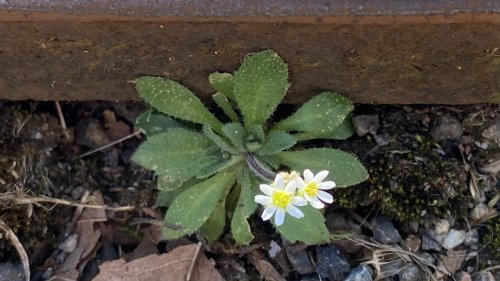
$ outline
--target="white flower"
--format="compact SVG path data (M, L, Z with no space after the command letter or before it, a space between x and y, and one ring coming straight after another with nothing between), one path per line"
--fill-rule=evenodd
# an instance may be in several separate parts
M260 190L266 195L256 195L254 201L265 206L265 208L261 216L264 221L269 220L274 215L274 221L277 226L283 224L286 212L287 213L294 217L299 219L304 216L303 212L295 206L303 206L307 205L307 201L303 198L299 196L296 196L297 182L295 181L291 181L286 184L284 179L279 173L275 179L273 184L270 185L266 184L260 184Z
M298 193L304 197L314 208L321 209L326 205L324 203L333 203L333 196L325 191L333 188L337 185L332 181L328 181L322 182L328 176L329 172L325 170L320 172L315 175L307 168L304 172L304 179L298 177L296 180L298 184Z

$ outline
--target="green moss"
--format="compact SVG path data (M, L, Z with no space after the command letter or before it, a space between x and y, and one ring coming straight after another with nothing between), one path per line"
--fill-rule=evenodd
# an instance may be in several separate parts
M486 249L490 249L490 254L498 261L500 261L500 217L497 217L489 222L487 226L487 232L482 239L482 244L485 248Z

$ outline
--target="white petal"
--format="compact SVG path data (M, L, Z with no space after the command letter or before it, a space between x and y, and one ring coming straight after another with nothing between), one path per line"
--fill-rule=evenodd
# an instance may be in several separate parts
M296 177L294 181L297 185L297 188L300 189L304 187L306 186L304 185L306 185L304 181L301 177L297 176L299 177Z
M304 215L302 211L298 208L294 206L291 205L287 207L286 211L292 216L299 219L303 217L304 217Z
M297 206L303 206L307 205L307 201L303 198L299 196L294 196L293 198L292 196L291 204Z
M332 203L333 201L333 196L330 194L324 191L319 190L317 194L317 197L321 200L326 203Z
M316 197L314 197L310 202L313 207L317 209L320 209L324 207L325 205Z
M267 205L271 202L271 197L262 195L256 195L255 198L255 202L257 202L258 203L266 206Z
M313 180L314 179L314 175L309 169L305 169L307 170L304 170L304 178L305 182L309 182Z
M292 181L290 182L289 182L286 186L284 190L285 192L293 194L293 192L294 194L297 188L297 183L293 181Z
M324 170L322 171L321 171L317 174L316 175L314 178L314 180L316 183L320 183L328 176L329 172L325 170Z
M277 174L274 181L274 187L277 189L283 190L284 188L284 178L279 174Z
M265 221L269 220L274 214L276 212L277 208L273 206L267 208L265 208L261 216L262 220Z
M323 182L319 184L319 189L324 190L328 190L334 188L336 186L335 182L331 181L325 181L327 182Z
M273 192L273 188L270 186L266 184L262 184L260 185L260 189L265 195L270 196L272 196Z
M285 215L285 210L283 209L278 209L276 210L275 219L275 224L278 226L282 225L284 221Z

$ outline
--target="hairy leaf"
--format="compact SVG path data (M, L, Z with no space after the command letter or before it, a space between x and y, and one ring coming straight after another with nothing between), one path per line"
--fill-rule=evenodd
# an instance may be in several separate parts
M243 61L239 69L234 75L234 96L243 117L246 129L252 125L264 125L266 121L272 114L284 96L288 88L288 67L280 57L273 50L268 50L249 55Z
M351 118L351 114L349 114L336 129L332 132L319 133L303 132L295 134L294 137L297 141L304 141L314 139L326 139L345 140L352 136L356 132L352 124Z
M304 217L300 219L295 218L287 214L283 224L279 226L275 226L276 228L286 240L292 242L299 241L308 244L321 244L330 240L330 234L324 222L324 218L320 211L308 205L300 208L300 210L304 213ZM271 220L274 225L274 223L273 218Z
M209 78L209 82L216 91L222 94L231 100L235 100L234 95L234 78L232 74L230 73L225 73L213 72L215 73L210 74L208 80Z
M222 126L221 122L211 114L199 99L189 90L177 82L159 77L145 76L135 80L136 89L141 97L155 108L164 113L170 116L196 123L211 125L218 132Z
M157 196L157 200L156 201L159 206L165 207L169 207L178 195L185 191L188 188L202 181L199 179L194 178L184 182L178 187L174 189L171 188L167 189L163 189L164 186L161 183L159 179L158 182L158 189L160 190Z
M273 168L274 170L278 170L280 165L280 163L278 159L275 156L271 155L263 155L259 156L259 159L263 160L261 161Z
M246 134L244 129L242 125L239 123L228 123L223 125L222 130L224 134L231 142L235 148L242 152L245 152L246 150L245 146L246 142L245 137L246 139Z
M344 187L354 185L364 181L368 178L368 172L359 160L352 154L340 150L327 148L312 148L307 150L282 152L275 155L280 162L294 170L302 172L306 169L309 169L316 173L322 170L328 170L329 174L327 179L335 182L337 187Z
M215 102L223 111L229 119L233 122L238 122L238 117L234 109L229 101L226 96L220 93L215 93L212 97Z
M158 174L171 177L180 180L186 180L196 175L201 169L214 163L220 162L223 156L220 150L216 148L210 140L202 134L185 129L175 128L167 132L151 136L140 146L134 154L132 160L148 169L153 170Z
M229 160L225 160L205 167L203 168L197 173L196 177L199 178L206 178L211 176L223 170L233 166L239 163L245 159L243 156L236 155L232 155Z
M213 143L214 143L223 150L232 154L241 154L241 152L236 149L229 144L228 145L227 141L213 131L210 125L205 125L202 130L205 135L206 136L211 139Z
M233 216L231 223L231 230L236 243L240 245L245 245L252 241L253 237L250 226L247 220L249 216L253 214L257 206L254 200L258 183L247 169L242 169L238 175L238 182L240 185L240 195Z
M153 113L149 110L139 115L136 119L136 127L142 129L146 135L146 136L150 136L161 133L166 132L168 129L184 127L184 125L179 122L171 117L158 113Z
M293 136L285 132L279 131L271 131L267 136L261 148L257 152L258 155L271 155L287 149L295 145L296 141Z
M253 125L249 127L247 131L247 137L246 141L256 141L261 144L264 143L265 139L265 133L262 125Z
M158 189L165 191L169 191L174 190L179 188L183 185L184 181L177 178L172 177L168 175L158 175L157 180L157 185Z
M334 132L336 128L340 125L347 115L353 108L352 102L348 98L333 92L323 92L308 101L292 115L274 125L272 130L309 132L315 134L327 135Z
M228 171L219 173L208 179L190 187L176 198L167 211L165 218L166 225L175 225L179 227L175 229L169 227L165 227L163 232L166 239L175 239L187 234L191 234L200 228L204 224L215 208L221 198L221 195L235 182L235 171Z
M201 232L203 233L207 240L210 245L217 240L224 231L225 223L226 221L225 196L223 196L215 208L210 216L201 228Z

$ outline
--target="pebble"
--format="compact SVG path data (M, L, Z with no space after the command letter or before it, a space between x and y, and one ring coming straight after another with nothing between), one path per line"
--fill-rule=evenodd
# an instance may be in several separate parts
M327 278L332 281L342 281L347 275L350 271L350 266L346 259L343 255L338 248L332 245L321 245L316 247L317 259L316 271L320 276L322 278Z
M419 251L422 242L420 238L418 236L411 234L409 234L405 241L409 251L415 253Z
M458 273L457 273L455 277L456 281L472 281L471 275L468 272L462 271Z
M434 127L431 131L431 135L436 142L438 142L449 139L455 140L459 140L463 133L463 129L461 124L458 119L448 114L439 117Z
M370 133L373 135L375 135L380 126L379 120L379 116L376 114L373 114L369 115L359 115L352 118L352 123L356 131L357 135L361 137L366 135L366 134Z
M435 223L435 227L434 228L435 234L440 235L446 234L448 233L450 228L450 224L448 220L444 219L442 219Z
M293 248L289 243L289 242L284 240L282 244L288 259L295 271L302 275L312 273L316 271L310 259L308 252L304 249L298 250Z
M402 239L399 233L392 223L387 217L381 216L377 216L372 219L371 224L374 238L381 243L386 244L391 244L400 242Z
M426 261L429 264L434 265L436 264L436 260L434 256L432 254L425 252L419 254L419 257Z
M18 265L12 263L6 262L4 263L0 263L0 281L24 281L25 279L24 273L22 267Z
M475 281L495 281L495 278L491 272L482 272L474 276L472 280Z
M270 257L274 259L278 254L281 250L281 248L273 239L270 243L270 248L268 252L269 256Z
M479 242L479 234L477 229L475 228L467 232L464 241L464 245L467 246L477 245Z
M482 136L486 139L493 141L497 143L500 143L500 121L498 118L496 121L496 124L494 124L487 128L482 132Z
M484 204L479 204L474 207L470 214L470 218L475 221L477 221L484 217L485 215L489 213L489 211L488 207Z
M459 230L451 229L447 236L445 238L442 245L444 248L449 250L454 248L464 242L466 236L466 232L462 230Z
M364 265L359 265L351 271L351 272L348 276L344 281L372 281L372 276L373 272L372 271L368 266Z
M59 249L60 249L66 253L70 253L74 251L75 250L78 243L78 234L73 234L66 238L67 239L58 245Z
M398 277L399 275L399 281L422 281L423 277L422 278L422 274L419 269L415 264L411 264L407 266L403 269L403 270L399 272Z
M300 281L322 281L320 277L316 274L307 274L309 275L305 275L301 277Z
M421 246L422 250L429 251L433 251L440 252L441 250L441 244L433 238L430 234L424 233L422 236L422 244Z

